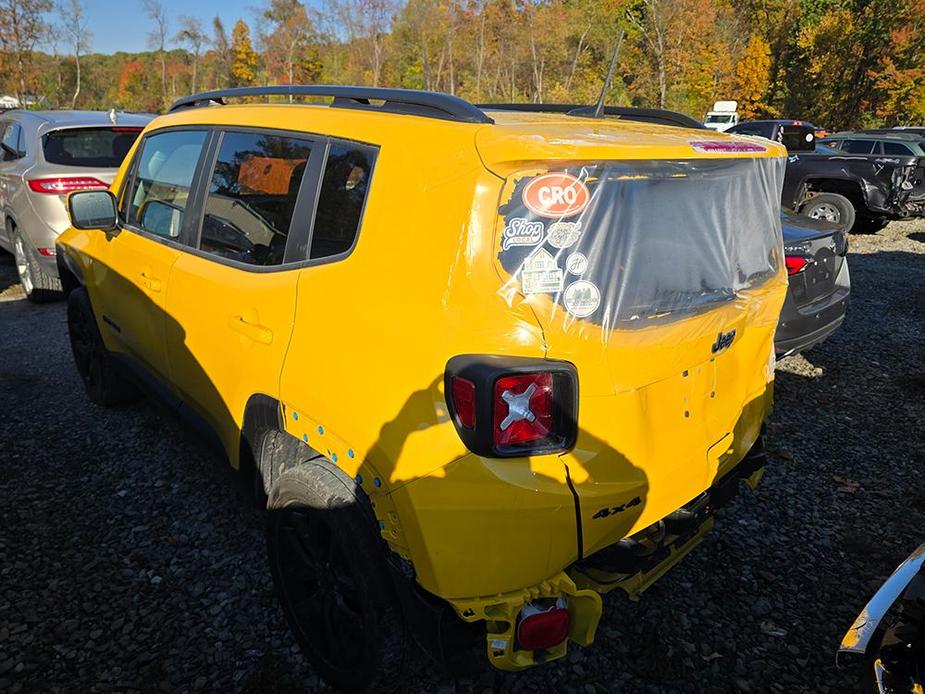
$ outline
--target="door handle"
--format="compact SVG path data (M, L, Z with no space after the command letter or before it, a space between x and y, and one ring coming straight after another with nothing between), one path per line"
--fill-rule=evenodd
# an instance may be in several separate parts
M153 292L161 292L161 281L155 277L147 269L141 273L142 283L143 285Z
M228 323L229 327L256 342L267 345L271 344L273 337L272 331L267 327L256 322L250 322L245 316L239 315L235 315L230 318Z

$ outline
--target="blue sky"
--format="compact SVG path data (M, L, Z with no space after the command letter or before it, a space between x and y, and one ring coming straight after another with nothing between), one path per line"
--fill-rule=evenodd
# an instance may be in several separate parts
M93 33L91 51L98 53L112 53L121 50L131 52L147 50L147 37L152 25L144 13L142 0L84 0L91 29ZM186 15L198 17L207 31L211 35L211 19L217 15L221 17L229 33L233 23L241 16L253 27L256 7L261 4L260 0L162 0L172 21L169 30L172 37L179 28L179 16Z

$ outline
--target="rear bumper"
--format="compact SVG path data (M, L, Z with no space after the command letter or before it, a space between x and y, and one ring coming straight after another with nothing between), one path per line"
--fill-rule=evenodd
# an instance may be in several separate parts
M821 300L803 307L797 307L789 292L782 311L775 335L775 351L778 358L807 350L823 341L841 325L847 310L850 293L850 281L848 277L847 263L843 263L835 292Z
M461 620L474 626L484 621L485 648L489 662L498 669L512 671L522 670L566 656L569 641L586 647L593 642L602 612L601 594L620 587L634 600L700 543L713 526L715 512L737 494L743 480L752 488L757 487L766 461L762 442L760 438L745 458L701 495L654 525L597 552L537 585L490 596L450 599L446 601ZM568 639L547 651L526 651L518 648L516 636L519 615L525 604L540 598L564 598L567 602L571 623ZM433 646L434 631L429 631L432 649L447 655L447 648Z

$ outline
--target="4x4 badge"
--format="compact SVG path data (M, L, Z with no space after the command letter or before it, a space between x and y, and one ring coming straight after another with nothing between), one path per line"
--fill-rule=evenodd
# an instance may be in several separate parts
M730 331L725 333L721 332L719 333L716 341L711 348L713 355L729 347L733 342L737 331L733 329Z

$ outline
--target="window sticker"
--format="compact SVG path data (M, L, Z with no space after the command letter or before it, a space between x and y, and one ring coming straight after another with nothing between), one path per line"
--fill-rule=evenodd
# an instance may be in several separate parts
M558 249L562 249L571 247L579 240L582 230L580 222L573 222L559 221L550 225L547 239L550 245Z
M551 293L557 293L561 291L563 282L563 273L553 256L543 248L540 248L524 262L521 270L522 290L524 294Z
M695 152L708 153L736 153L767 152L767 147L758 144L736 141L696 141L689 144Z
M569 285L565 290L564 303L567 311L574 316L581 318L589 316L596 311L600 304L601 295L597 286L591 282L584 280L579 280Z
M587 270L588 264L587 256L580 252L575 252L568 256L566 260L566 270L571 274L578 276L582 275Z
M568 173L561 172L543 174L534 178L524 187L522 195L523 202L527 209L538 216L557 219L574 216L582 212L590 201L590 193L584 183L578 178Z
M512 219L505 228L503 232L502 250L507 250L514 246L535 246L542 240L544 232L544 224L540 221L531 221L521 217L517 217Z

